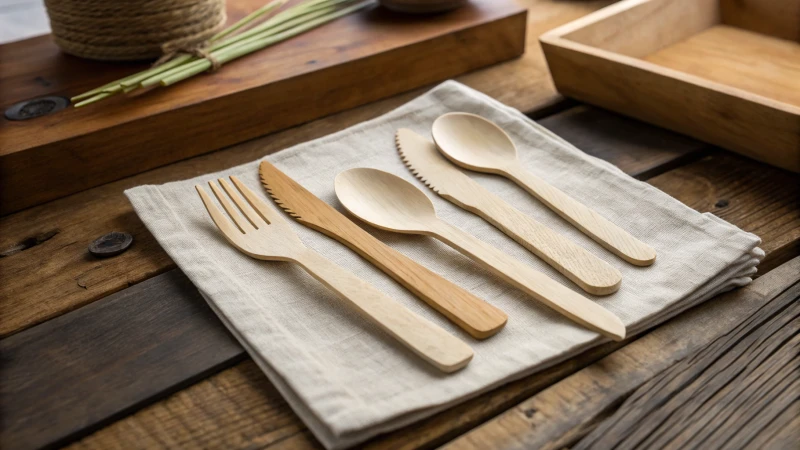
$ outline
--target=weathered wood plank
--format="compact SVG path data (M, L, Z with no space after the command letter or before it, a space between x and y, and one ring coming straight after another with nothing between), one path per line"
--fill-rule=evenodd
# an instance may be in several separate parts
M727 152L719 152L708 156L693 164L689 164L648 180L653 185L698 211L710 212L738 226L763 238L762 247L769 256L759 265L759 272L764 273L796 256L800 251L800 175L755 163L750 159Z
M609 111L589 106L577 106L552 117L546 118L539 122L577 147L599 158L610 161L637 179L646 180L697 159L714 150L705 144L688 137L672 133L666 133L661 129L630 119Z
M176 270L112 295L105 299L0 341L3 369L0 373L0 447L11 449L37 448L62 442L75 433L85 433L125 416L129 411L137 409L157 392L167 389L175 391L237 362L246 356L236 340L230 335L186 277Z
M571 446L596 427L598 423L613 413L626 398L633 399L632 393L645 383L657 383L666 379L659 374L680 361L696 361L689 355L722 342L736 343L741 336L758 329L775 314L785 310L800 288L800 256L763 276L745 288L725 294L683 314L622 349L544 390L478 428L450 443L446 448L455 449L486 448L488 444L497 449L559 449ZM608 442L596 442L598 448L611 448ZM662 385L667 393L675 385ZM631 421L640 419L636 414L631 414ZM598 428L596 432L599 437L603 432Z
M570 366L558 366L550 375L540 374L511 384L473 401L459 406L413 426L413 433L406 429L387 436L374 444L380 446L388 445L399 447L431 446L441 443L479 424L485 419L501 412L540 389L596 359L607 354L609 347L573 360ZM750 220L754 214L758 214L765 202L773 200L774 194L771 190L761 190L762 170L777 180L784 172L732 154L723 153L713 155L687 165L704 167L712 162L726 167L730 164L742 164L744 176L734 181L741 189L740 193L728 198L739 207L733 209L726 218L735 224ZM689 169L690 173L704 173L703 189L682 192L681 178L671 176L674 170L655 178L660 179L660 187L668 193L676 192L684 196L689 203L702 207L708 204L700 200L713 196L718 192L729 192L723 184L732 182L725 171L701 170ZM193 413L170 415L171 408L162 405L172 401L168 399L134 416L139 424L146 423L147 432L157 436L169 431L166 427L180 427L183 422L194 421ZM201 431L194 432L195 440L189 445L202 446L207 439L215 439L234 431L223 425L210 425ZM87 442L107 444L122 436L115 424L87 438ZM307 433L297 433L280 441L285 445L290 441L292 446L316 445ZM256 370L248 367L249 361L212 378L220 380L241 376L241 371ZM268 425L254 423L244 419L236 426L260 436ZM209 395L207 385L197 385L190 395L198 402ZM250 399L261 391L243 390L230 393L232 403L240 396ZM771 207L776 208L795 199L790 189L785 189L778 202ZM767 250L773 248L768 244L779 237L769 232L763 236ZM275 401L264 399L264 409ZM740 194L747 197L746 201L738 202ZM751 226L758 226L759 221L747 222ZM750 191L758 193L749 198ZM784 229L775 229L783 234ZM242 415L246 414L237 412L231 414ZM573 117L566 113L565 118ZM267 415L266 409L260 412Z
M592 448L663 448L667 446L695 448L747 448L759 432L791 405L800 400L800 312L800 283L796 283L746 321L705 347L673 365L643 385L610 417L572 448L578 450Z
M419 90L354 109L204 156L177 163L89 190L0 218L0 254L25 249L7 257L0 257L0 273L4 279L0 286L0 301L4 307L4 319L0 324L0 336L6 336L97 300L107 295L171 269L174 265L137 218L122 192L126 189L143 184L155 184L184 179L251 161L290 146L335 132L389 111L423 92ZM533 112L542 107L548 110L561 98L554 90L545 61L537 40L541 33L609 4L613 0L596 0L577 3L552 0L528 0L521 2L528 6L527 51L521 58L461 76L458 80L522 111ZM130 232L135 240L133 247L123 255L108 260L98 260L86 254L86 248L93 239L113 230ZM36 236L49 237L37 245Z

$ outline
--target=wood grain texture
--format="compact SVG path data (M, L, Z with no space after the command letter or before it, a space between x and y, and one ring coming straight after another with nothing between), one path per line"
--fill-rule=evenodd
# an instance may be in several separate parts
M524 169L518 160L517 151L513 141L501 128L492 122L477 115L464 113L448 113L437 118L432 125L432 135L442 154L455 164L469 170L500 175L510 179L522 187L543 204L608 250L629 263L639 266L649 266L656 260L656 251L626 231L531 172Z
M74 273L81 273L87 269L72 266L85 251L80 236L94 234L92 226L122 227L116 215L129 210L129 203L119 193L124 187L119 183L87 192L97 192L96 203L84 203L82 194L55 202L56 207L35 209L25 213L13 215L20 230L38 221L26 222L22 219L34 217L60 226L62 231L50 239L12 256L0 259L0 264L13 262L2 269L16 268L16 275L4 279L4 307L12 306L11 300L18 301L19 311L24 314L35 308L42 313L53 307L62 312L65 305L35 303L36 293L56 293L61 285L74 286L79 293L108 290L108 285L88 283L86 289L75 286ZM264 377L251 362L222 373L222 380L200 383L199 394L179 397L178 401L168 400L166 409L155 407L158 413L142 424L132 417L128 425L119 425L127 433L134 429L143 443L152 443L154 438L164 444L185 438L185 446L212 446L233 439L243 439L237 447L267 441L272 436L284 436L285 429L271 431L274 424L263 419L289 413L270 410L273 401L261 397L265 388L261 385L248 389L225 391L226 400L220 398L219 386L228 386L244 377L252 381L251 370L258 374L259 384ZM605 117L586 108L576 111L563 113L543 121L545 125L561 130L561 136L588 144L583 147L591 153L597 147L599 155L612 162L620 161L623 169L637 174L658 172L655 166L666 164L703 152L704 147L698 143L646 125L637 130L629 119L611 115ZM483 421L486 416L498 413L550 383L617 348L606 346L586 354L582 357L536 376L507 386L503 389L428 420L418 433L396 432L390 439L399 446L414 446L434 442L440 442ZM164 255L162 261L154 257L163 252L144 229L135 235L136 244L126 253L116 258L99 261L88 261L97 277L106 277L109 285L119 284L126 286L128 278L117 279L133 261L146 260L147 264L168 269L169 259ZM222 168L226 162L215 159L220 154L213 154L183 163L179 173L185 176L197 175ZM222 327L221 323L210 324L185 317L185 321L176 319L172 326L186 330L186 335L207 336L210 332L207 327ZM137 357L138 348L127 353L105 354L110 359L101 362L111 366L112 361L123 360L153 368L147 360ZM240 148L227 150L229 165L237 158L244 162L254 159L264 149ZM165 168L125 181L135 185L174 176ZM130 301L132 310L120 310L125 317L118 320L129 320L129 316L146 316L150 313L147 301ZM292 139L300 139L296 134L287 132L277 135L267 142L267 150L273 146L280 148L293 144ZM49 273L64 277L63 281L51 280L51 275L26 275L36 267L41 257L54 265L48 266ZM37 413L44 423L52 425L60 410L54 402ZM307 136L313 133L328 133L332 124L323 121L300 129ZM627 131L635 143L630 146L619 140L605 141L604 137L615 137L614 126ZM154 384L161 391L148 391L142 396L143 402L152 401L170 390ZM116 402L117 408L110 415L129 407L125 396L108 398L109 403ZM286 437L286 446L298 440L314 442L307 432L299 432L291 437ZM221 404L234 413L224 418L214 417L211 411L217 411ZM75 392L92 389L97 379L77 379L90 385L72 387ZM187 423L204 425L198 428L192 425L187 429L180 411L201 415L190 419ZM190 363L176 364L176 369L191 368L177 382L194 376ZM76 412L73 419L84 424L91 431L92 420ZM133 268L131 276L151 277L152 270ZM156 277L152 282L172 283L174 272ZM168 327L160 327L156 330L142 328L137 332L158 336ZM97 445L107 449L121 444L101 439ZM125 220L139 222L132 213L123 213ZM97 224L82 219L96 214ZM142 250L148 240L152 241L153 250ZM239 410L229 406L233 401L247 409ZM294 417L288 429L296 430L298 422ZM207 363L204 370L221 369L216 365ZM127 259L137 248L143 253ZM16 290L27 294L23 296L10 295ZM105 322L97 320L88 322L99 326ZM50 385L31 386L48 390ZM574 122L580 124L576 129L568 125ZM749 210L745 206L741 213L746 216ZM740 187L746 191L748 185L746 181ZM282 399L273 399L282 405ZM7 389L17 389L12 384ZM248 398L236 398L241 394ZM79 358L74 364L81 365ZM100 435L109 436L116 432ZM238 355L245 355L240 349Z
M646 56L645 60L659 65L693 75L724 85L750 92L779 102L783 102L800 107L800 43L785 40L724 25L711 27L680 42Z
M525 10L511 0L477 1L446 14L418 17L399 14L378 7L355 13L229 64L211 77L201 76L169 88L116 99L78 109L71 108L29 121L0 121L0 213L8 213L164 165L448 78L523 54L525 39ZM119 65L88 62L61 54L47 36L0 46L2 85L0 103L4 107L29 98L55 94L69 97L118 78ZM256 0L244 0L254 10L261 4ZM143 66L127 65L129 74ZM38 77L46 83L30 82Z
M178 390L242 359L244 354L236 341L228 333L187 278L176 270L112 295L100 301L0 341L3 369L0 373L0 416L0 445L4 448L26 449L58 444L81 433L85 434L127 414L158 395Z
M622 278L619 271L593 254L520 211L473 180L441 155L433 142L408 129L401 129L396 132L396 145L402 160L414 175L440 196L462 208L476 214L499 229L564 275L585 291L597 295L605 295L618 291Z
M297 264L325 286L387 333L427 362L446 373L454 372L466 366L473 357L473 351L469 346L440 327L412 312L357 276L305 246L277 211L244 185L236 177L231 177L235 190L223 179L218 180L222 190L213 182L209 182L210 188L226 212L227 216L217 207L202 187L197 184L196 189L208 213L219 230L230 244L247 255L256 259L271 261L285 261Z
M724 152L719 152L707 156L694 163L685 165L648 180L650 184L664 191L690 207L702 212L710 212L762 238L763 242L760 246L768 255L759 266L759 272L764 273L796 256L800 250L800 175L762 165L737 155Z
M229 148L224 151L195 158L111 183L0 219L0 252L5 253L11 249L27 249L10 257L0 258L0 273L3 277L0 289L5 318L0 323L0 337L56 316L175 267L135 214L122 192L126 189L143 184L157 184L189 178L251 161L287 147L332 133L387 112L421 94L423 90L416 90ZM560 97L554 91L537 38L543 32L608 4L611 0L582 1L578 3L549 0L522 2L530 11L527 36L529 45L525 54L520 58L462 76L458 80L522 111L551 110ZM603 147L610 161L625 160L623 166L638 174L639 168L652 169L667 160L676 161L691 153L701 143L659 131L638 131L631 129L629 134L642 137L630 154ZM98 237L114 229L127 231L134 235L135 243L125 254L107 260L97 260L86 255L85 246ZM652 151L643 143L649 140L649 132L657 133L666 145L658 144ZM632 149L623 142L614 144L624 149ZM565 130L563 134L574 137L577 133Z
M474 337L480 339L487 338L496 333L505 326L508 316L502 311L380 241L334 208L321 200L267 161L262 161L259 168L260 181L274 201L299 222L340 242L374 265Z
M635 391L616 412L576 445L574 449L623 447L630 448L664 448L668 446L698 448L722 448L733 449L762 448L754 443L770 437L765 426L785 414L794 415L800 402L800 289L800 283L796 283L764 308L723 336L662 372Z
M418 188L404 179L388 172L369 168L354 168L339 173L335 180L335 191L340 202L351 214L380 229L402 233L432 236L457 250L503 280L576 323L618 341L625 339L625 327L620 319L597 303L577 293L524 263L468 233L439 218L430 199Z
M800 72L793 58L800 43L761 36L746 32L735 33L735 40L720 44L718 39L697 39L688 44L680 42L717 24L721 21L718 0L628 0L547 33L540 38L556 85L565 95L623 113L697 138L789 170L800 172L800 106L792 101L800 87ZM645 58L659 51L670 53L672 59L682 59L681 69L700 51L715 56L703 59L701 68L692 66L687 72L666 68ZM744 73L752 72L756 67L765 69L749 83L733 75L720 75L716 72L709 79L696 74L731 70ZM757 92L741 89L755 83L759 84ZM773 64L781 67L773 73L766 73ZM740 48L749 56L740 58ZM691 44L702 44L701 51ZM787 0L792 4L800 4L797 0Z
M772 316L791 306L800 286L800 258L795 258L765 275L746 287L720 296L675 318L634 342L546 389L447 445L447 449L473 449L490 447L498 449L550 449L573 448L578 441L589 433L599 437L610 433L603 420L617 412L625 411L629 420L637 420L639 416L622 404L636 401L638 387L656 386L669 393L677 386L670 382L675 378L664 374L678 374L677 368L696 367L703 360L694 356L699 352L720 355L720 343L735 345L743 337L757 335L758 328L771 320ZM593 442L600 448L610 448L614 441ZM709 413L704 419L696 420L706 425L714 413ZM698 372L690 370L682 373L688 379ZM745 363L732 366L732 370L750 366ZM715 446L704 445L698 448L710 448Z
M615 53L636 58L641 58L657 50L674 44L719 22L719 11L716 0L680 0L666 1L638 0L634 2L618 2L592 15L588 15L555 30L547 36L558 34L569 40ZM670 25L667 32L653 32L665 23Z
M792 41L800 42L800 2L783 0L719 0L721 19L724 24Z

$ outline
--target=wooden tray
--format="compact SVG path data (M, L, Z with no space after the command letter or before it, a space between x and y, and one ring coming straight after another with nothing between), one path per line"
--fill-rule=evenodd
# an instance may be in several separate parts
M625 0L547 33L540 38L557 89L566 95L668 128L795 172L800 172L800 0Z
M183 159L220 148L431 83L523 54L527 11L512 0L473 0L466 6L447 13L429 16L407 15L377 7L348 16L263 51L225 65L220 71L163 89L158 89L125 98L115 98L79 109L70 107L39 118L21 121L0 120L0 213L4 214ZM0 105L5 110L17 102L48 95L69 97L147 67L147 64L117 64L93 62L65 55L46 36L0 46ZM229 18L234 21L263 4L264 0L228 0Z

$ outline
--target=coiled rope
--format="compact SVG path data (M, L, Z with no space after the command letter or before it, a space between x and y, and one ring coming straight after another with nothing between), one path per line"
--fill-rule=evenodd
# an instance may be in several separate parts
M204 43L225 25L226 19L224 0L45 0L55 42L66 53L86 58L109 61L139 60L156 58L175 52L202 53Z

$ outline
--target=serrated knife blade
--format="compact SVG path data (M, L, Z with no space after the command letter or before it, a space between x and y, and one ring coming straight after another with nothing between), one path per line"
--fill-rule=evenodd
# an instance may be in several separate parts
M401 158L405 164L416 177L442 197L464 209L480 216L546 262L587 292L597 295L606 295L618 291L621 281L621 274L616 269L593 254L523 213L473 180L439 153L435 143L408 129L399 129L396 133L396 145Z
M378 240L335 209L317 197L269 162L265 161L260 164L259 172L262 184L278 205L301 223L339 241L353 250L383 271L474 337L480 339L486 338L498 332L506 324L507 316L504 312L414 261Z

